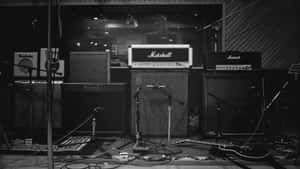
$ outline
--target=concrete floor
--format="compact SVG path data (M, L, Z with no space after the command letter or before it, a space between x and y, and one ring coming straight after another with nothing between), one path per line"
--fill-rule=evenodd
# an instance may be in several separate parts
M187 147L174 147L179 148L182 152L176 157L185 157L186 155L190 155L200 157L204 157L204 159L197 160L191 159L173 159L170 161L159 161L151 162L139 159L134 160L130 162L123 162L119 160L97 156L97 155L107 151L111 156L124 152L132 153L132 147L133 143L131 142L117 151L116 150L112 151L111 150L124 144L129 140L126 139L120 139L115 142L107 144L101 141L101 144L95 143L91 148L95 151L90 155L80 155L76 154L72 155L68 154L53 156L55 169L78 169L85 168L82 166L88 166L92 169L111 169L115 168L124 169L136 169L140 168L155 169L237 169L241 168L229 161L218 157L210 158L208 150L209 150L209 146ZM48 158L46 153L42 155L32 155L32 153L22 154L2 153L0 156L0 169L44 169L48 168ZM274 168L263 162L252 162L240 160L241 163L252 169L268 169ZM289 160L279 161L288 169L293 169L300 168L298 161Z
M79 159L74 158L70 161L62 159L65 157L54 156L54 169L80 169L84 166L88 166L92 169L111 169L115 168L124 169L137 169L141 168L150 169L241 169L237 166L228 161L216 160L206 160L194 162L192 161L185 161L175 162L173 161L169 163L161 162L148 162L144 163L138 162L127 163L125 162L121 163L113 160L93 159ZM48 168L48 157L44 155L44 156L18 155L0 155L0 169L44 169ZM252 169L271 169L274 167L264 164L266 163L251 163L243 162L246 166ZM287 169L296 169L300 168L300 166L290 162L283 166Z

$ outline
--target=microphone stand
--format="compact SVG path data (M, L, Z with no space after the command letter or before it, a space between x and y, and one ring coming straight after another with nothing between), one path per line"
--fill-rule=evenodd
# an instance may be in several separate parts
M136 144L137 146L139 144L140 136L141 138L140 133L140 124L139 126L140 118L140 110L139 112L140 106L140 90L138 87L135 98L136 106L136 119L135 123L136 129Z
M178 99L175 99L170 92L160 87L156 88L163 94L168 97L168 104L167 108L168 112L168 125L167 140L169 146L171 142L171 117L172 117L171 115L173 111L172 104L173 100L177 102L182 105L184 105L184 103Z
M29 134L32 138L33 134L33 92L32 77L32 73L33 69L31 67L27 67L29 75L29 82L30 92L29 90L30 96L30 101L29 114L30 112L29 117L29 124L30 126L29 131L30 129Z
M234 105L227 102L221 98L209 92L208 95L213 97L216 101L216 105L217 119L217 126L216 137L216 141L218 141L218 139L222 137L223 134L221 130L221 114L222 110L221 105L222 103L230 106L236 109L238 108Z
M141 88L142 87L138 86L136 91L134 95L135 99L136 107L136 111L135 116L136 114L135 122L136 136L135 140L136 142L134 146L133 147L133 151L138 152L144 152L149 150L149 147L147 147L141 144L141 140L140 125L139 126L140 120L140 102L141 104L140 99L140 94Z
M168 109L167 107L168 111L168 146L170 144L171 134L171 120L172 106L172 96L171 93L168 97Z

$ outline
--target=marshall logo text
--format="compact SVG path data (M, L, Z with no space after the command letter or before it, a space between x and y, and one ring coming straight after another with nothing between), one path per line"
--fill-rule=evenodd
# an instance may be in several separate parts
M162 52L161 53L154 51L153 51L150 53L151 54L146 57L151 58L171 58L173 53L171 52L166 52L168 53Z
M226 58L229 60L238 60L242 58L239 56L230 55Z

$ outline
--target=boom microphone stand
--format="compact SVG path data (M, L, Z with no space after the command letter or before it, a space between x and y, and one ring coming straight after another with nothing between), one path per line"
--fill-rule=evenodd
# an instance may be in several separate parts
M168 128L167 137L168 145L170 144L171 138L171 115L173 111L172 104L173 101L176 101L178 104L183 105L184 105L184 103L178 99L174 98L171 93L169 89L171 89L166 86L167 85L147 85L153 89L157 89L164 95L168 97L168 104L167 108L168 112Z
M168 97L168 104L167 108L168 114L168 124L167 139L168 145L170 144L171 136L171 115L173 111L172 108L172 101L173 99L172 94L164 89L167 86L162 85L160 86L159 84L158 86L154 86L153 89L159 89L160 92L164 95Z
M219 97L214 94L209 92L208 95L212 97L216 100L216 104L217 120L217 127L216 136L216 140L218 140L218 138L221 138L223 134L221 130L221 120L220 122L222 107L221 109L221 104L225 104L235 108L236 110L237 108L236 106L231 104L227 102L223 99Z

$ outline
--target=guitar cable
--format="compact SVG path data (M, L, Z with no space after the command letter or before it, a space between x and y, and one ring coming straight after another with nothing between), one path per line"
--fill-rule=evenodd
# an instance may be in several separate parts
M267 159L269 156L270 158L271 153L269 152L263 155L259 156L253 156L245 155L241 153L240 153L237 151L233 149L228 149L221 147L223 146L218 146L218 149L225 152L231 152L237 155L238 156L239 156L246 159L256 160L260 160Z
M224 155L225 159L229 160L231 162L237 166L243 169L252 169L247 166L237 161L231 156L228 156L225 152Z

